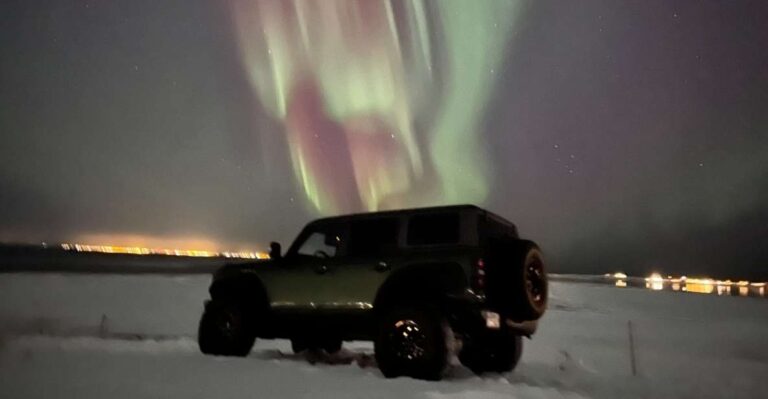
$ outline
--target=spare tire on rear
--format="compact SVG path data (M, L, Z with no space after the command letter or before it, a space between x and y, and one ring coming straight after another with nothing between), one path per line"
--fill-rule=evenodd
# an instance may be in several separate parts
M548 291L548 285L542 253L538 246L530 240L503 239L491 241L489 249L488 269L486 291L489 303L492 307L516 321L533 320L540 318L546 310Z

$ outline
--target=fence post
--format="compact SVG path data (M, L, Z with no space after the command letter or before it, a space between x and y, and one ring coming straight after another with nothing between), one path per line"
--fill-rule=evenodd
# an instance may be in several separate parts
M635 376L637 375L636 360L634 342L634 338L632 321L628 319L628 331L629 343L630 359L632 375Z

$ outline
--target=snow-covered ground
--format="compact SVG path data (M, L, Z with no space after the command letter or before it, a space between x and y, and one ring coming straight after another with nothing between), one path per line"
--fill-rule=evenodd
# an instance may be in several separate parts
M550 308L533 340L528 340L520 366L510 374L478 377L456 364L443 382L426 382L404 378L385 380L374 366L371 344L360 342L346 343L343 351L335 356L291 355L287 341L258 341L249 358L219 358L200 355L194 337L209 279L207 275L171 276L148 275L0 274L0 398L139 398L144 397L183 398L495 398L662 397L699 398L768 397L768 301L762 299L656 292L581 283L552 283ZM634 373L630 342L630 331L634 347Z

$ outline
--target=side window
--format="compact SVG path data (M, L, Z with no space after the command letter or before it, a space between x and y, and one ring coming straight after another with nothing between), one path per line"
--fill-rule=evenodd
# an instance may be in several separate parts
M478 234L482 242L487 244L490 240L509 239L516 237L516 229L514 225L508 225L503 223L488 215L480 215L478 218Z
M362 220L351 223L350 228L349 241L347 249L348 255L354 257L374 257L389 254L397 248L398 240L399 220L395 218L383 218L381 219Z
M411 217L408 225L407 240L407 244L411 246L449 244L457 243L460 239L459 218L459 213L440 213L436 214L420 215Z
M340 239L339 236L333 234L316 231L308 236L298 249L297 254L322 258L333 258L336 254Z

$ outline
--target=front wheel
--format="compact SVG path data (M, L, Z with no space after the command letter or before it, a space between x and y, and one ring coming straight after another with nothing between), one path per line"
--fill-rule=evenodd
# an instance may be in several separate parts
M439 311L428 308L404 307L390 310L381 317L379 327L379 332L374 344L375 356L379 367L383 375L387 378L403 376L429 380L440 380L448 362L448 352L446 330L447 326Z
M243 357L248 355L255 341L254 321L249 319L248 315L239 303L232 301L212 301L207 305L199 325L198 336L198 341L201 352L205 354Z

